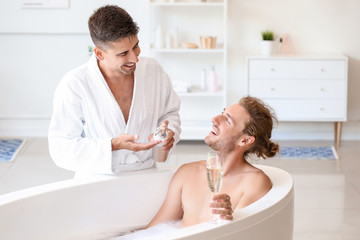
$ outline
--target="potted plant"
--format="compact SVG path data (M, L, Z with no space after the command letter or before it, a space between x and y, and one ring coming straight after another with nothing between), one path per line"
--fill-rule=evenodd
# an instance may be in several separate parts
M262 32L261 31L262 39L262 53L265 55L269 55L273 53L274 34L272 31L267 30Z

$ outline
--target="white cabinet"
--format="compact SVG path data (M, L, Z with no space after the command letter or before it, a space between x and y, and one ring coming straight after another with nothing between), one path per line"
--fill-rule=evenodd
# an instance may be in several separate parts
M249 95L259 97L273 107L278 117L279 121L314 121L335 122L335 138L337 147L340 143L340 139L342 122L347 121L347 77L348 59L344 56L340 55L332 56L293 56L247 57L247 69L248 91Z
M227 16L227 0L211 1L197 1L193 0L175 1L155 1L150 1L150 53L162 66L169 75L172 80L175 89L181 99L181 106L180 113L182 124L182 130L181 139L202 139L210 132L211 126L211 118L220 113L226 105L226 62L227 36L226 32ZM202 37L216 37L216 43L215 48L203 48L200 39ZM217 76L217 89L211 92L209 86L209 80L212 68L214 68ZM205 68L207 79L207 83L203 89L204 84L202 80L202 73ZM199 48L186 48L185 43L191 43L196 44ZM160 37L162 41L158 41Z

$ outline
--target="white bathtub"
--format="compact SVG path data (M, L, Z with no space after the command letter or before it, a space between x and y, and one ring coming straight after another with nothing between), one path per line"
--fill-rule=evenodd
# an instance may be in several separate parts
M160 207L165 197L169 182L173 174L173 170L166 170L152 169L138 172L127 173L123 176L97 180L68 180L27 189L0 196L0 239L12 240L27 239L45 240L68 239L98 239L102 236L110 235L116 231L124 231L145 225L150 221ZM209 224L200 224L178 230L172 238L201 240L216 239L246 239L291 240L293 233L293 212L294 202L293 181L291 175L281 169L265 166L257 166L266 172L273 182L273 187L263 198L243 209L234 213L234 221L220 226L209 226ZM164 239L169 239L169 235L165 235Z

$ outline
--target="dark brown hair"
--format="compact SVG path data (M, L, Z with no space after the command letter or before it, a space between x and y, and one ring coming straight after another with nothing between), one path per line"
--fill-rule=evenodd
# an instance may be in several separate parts
M274 123L277 123L277 119L275 114L272 108L267 105L261 100L257 98L248 96L240 99L239 104L246 109L250 116L250 118L246 124L243 133L255 137L255 140L250 149L249 149L244 153L244 157L248 156L251 153L263 158L275 156L279 149L279 144L275 143L270 140Z
M130 15L123 9L115 5L106 5L94 11L94 12L90 17L88 21L88 25L91 37L94 44L103 50L108 47L110 42L116 41L126 37L134 36L139 32L139 28Z

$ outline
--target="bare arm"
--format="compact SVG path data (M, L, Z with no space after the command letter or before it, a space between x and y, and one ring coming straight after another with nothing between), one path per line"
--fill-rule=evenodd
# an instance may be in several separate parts
M156 225L163 222L176 221L182 219L183 215L182 200L181 201L182 193L182 189L183 181L182 183L183 175L183 167L180 167L175 174L171 181L169 186L167 195L165 200L160 209L155 216L147 226L146 228Z

